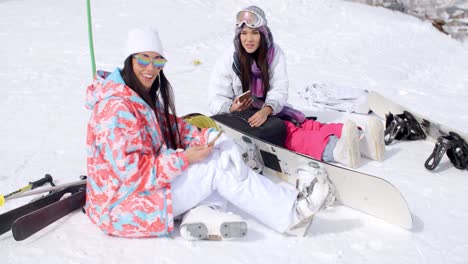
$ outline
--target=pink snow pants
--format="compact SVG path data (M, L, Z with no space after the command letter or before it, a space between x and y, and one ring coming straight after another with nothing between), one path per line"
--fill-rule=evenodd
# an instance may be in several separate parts
M285 120L287 132L285 146L286 148L297 152L311 156L319 160L322 160L322 154L328 142L331 135L334 135L340 139L343 125L342 123L335 123L325 124L312 120L306 120L300 127L296 127L293 123Z

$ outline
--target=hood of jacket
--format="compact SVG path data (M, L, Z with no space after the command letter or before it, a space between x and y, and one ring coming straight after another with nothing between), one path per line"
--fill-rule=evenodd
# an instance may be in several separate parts
M97 103L104 100L112 97L116 97L127 98L134 101L146 104L135 92L126 85L120 73L120 69L116 68L113 72L98 71L95 79L92 84L87 87L86 94L86 108L92 110Z

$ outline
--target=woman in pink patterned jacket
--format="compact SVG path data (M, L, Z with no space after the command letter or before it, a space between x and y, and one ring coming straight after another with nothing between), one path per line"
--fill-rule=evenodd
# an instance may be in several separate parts
M130 30L128 37L127 54L123 69L117 69L111 73L98 72L97 79L87 88L87 108L92 111L87 134L87 160L88 176L86 212L92 222L109 235L128 237L155 237L168 235L173 229L173 218L184 213L215 192L278 232L288 232L310 221L312 215L322 208L325 202L333 199L330 195L330 184L326 175L319 175L300 192L277 185L249 169L243 161L235 144L224 135L219 138L214 146L209 147L205 144L219 133L213 129L198 130L175 115L172 89L163 72L166 61L157 31L148 27ZM311 173L306 167L298 173L310 178Z

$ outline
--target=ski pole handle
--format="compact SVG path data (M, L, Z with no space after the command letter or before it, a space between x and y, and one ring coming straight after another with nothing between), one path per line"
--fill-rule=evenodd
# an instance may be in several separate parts
M42 179L32 182L28 183L31 185L31 189L34 189L43 185L48 182L52 185L50 186L55 186L54 182L53 184L53 179L51 175L50 174L46 174Z
M48 182L53 186L55 186L53 183L53 179L51 175L50 174L46 174L43 178L33 182L29 182L29 184L15 191L5 195L0 195L0 207L3 206L8 198L12 197L12 196L20 194L36 188L41 186Z

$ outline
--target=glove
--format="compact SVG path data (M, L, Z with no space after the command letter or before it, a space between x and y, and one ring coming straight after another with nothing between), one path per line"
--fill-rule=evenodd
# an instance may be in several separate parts
M220 151L220 160L221 166L224 170L228 170L229 166L233 165L237 178L244 179L247 175L247 166L242 158L241 152L239 148L235 142L230 138L223 133L217 140L213 146ZM208 141L209 142L217 136L219 132L215 131L209 134Z

